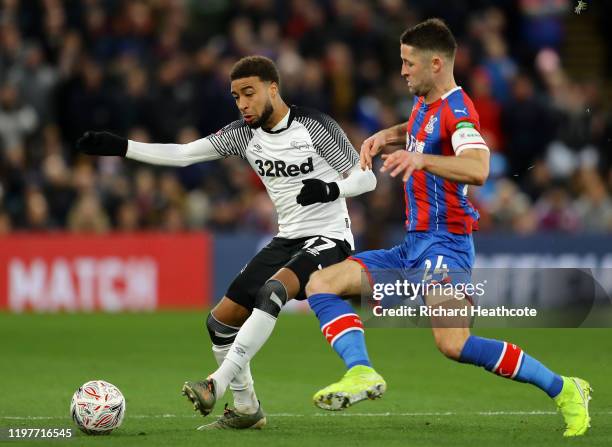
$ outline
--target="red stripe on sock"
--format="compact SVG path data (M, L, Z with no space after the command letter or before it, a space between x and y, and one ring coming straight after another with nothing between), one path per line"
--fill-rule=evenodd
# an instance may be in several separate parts
M504 342L505 344L505 349L499 362L498 365L493 372L501 376L509 378L514 378L518 372L520 362L522 358L522 349L516 345Z
M357 314L347 314L339 317L324 325L321 329L323 334L328 342L332 345L337 337L351 330L359 330L363 332L363 324L360 318Z

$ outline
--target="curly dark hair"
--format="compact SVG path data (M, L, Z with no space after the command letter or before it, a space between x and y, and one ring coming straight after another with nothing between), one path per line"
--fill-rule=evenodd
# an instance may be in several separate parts
M235 63L230 73L230 77L231 81L252 76L258 76L263 81L274 82L280 86L280 78L278 70L274 62L269 58L262 56L249 56L241 59Z

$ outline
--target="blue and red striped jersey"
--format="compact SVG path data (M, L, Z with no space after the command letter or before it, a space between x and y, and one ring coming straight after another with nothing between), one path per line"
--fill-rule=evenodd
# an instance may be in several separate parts
M423 170L414 172L404 186L405 195L406 231L445 231L457 234L468 234L477 229L479 214L467 198L467 185L450 181ZM445 156L455 156L462 149L459 147L453 148L451 137L456 130L464 126L473 128L480 132L479 117L470 98L460 87L456 87L431 104L426 104L423 97L418 98L412 110L407 126L407 137L406 150Z

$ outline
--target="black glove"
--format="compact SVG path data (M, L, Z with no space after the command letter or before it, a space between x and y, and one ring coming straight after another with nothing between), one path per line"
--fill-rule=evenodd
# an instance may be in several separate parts
M121 137L109 132L98 132L88 131L77 141L76 146L78 151L91 155L118 156L125 156L127 151L128 141L126 138Z
M310 205L316 203L327 203L336 200L339 196L340 191L336 182L327 183L318 179L308 179L302 181L303 186L299 194L296 199L297 202L303 206Z

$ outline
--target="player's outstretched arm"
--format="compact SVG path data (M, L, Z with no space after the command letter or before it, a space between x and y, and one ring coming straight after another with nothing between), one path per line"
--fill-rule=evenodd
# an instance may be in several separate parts
M372 169L372 160L376 155L380 153L383 148L391 146L404 146L406 141L405 136L406 122L380 131L365 140L362 144L360 151L360 167L364 170L367 168Z
M392 177L402 174L403 181L407 181L412 173L417 170L424 170L450 181L460 183L479 186L484 184L488 176L489 170L489 151L481 149L465 149L455 157L426 154L401 150L381 156L385 161L380 172L389 172Z
M203 138L187 144L171 144L139 143L109 132L99 132L87 131L76 143L77 150L90 155L109 156L120 156L151 164L182 167L199 162L217 159L224 157L215 148L209 138Z
M325 203L333 201L340 197L353 197L375 189L377 182L375 175L371 170L363 170L358 166L354 166L347 177L336 182L327 182L317 179L302 180L303 186L299 194L296 198L296 201L303 206L311 205L315 203Z

